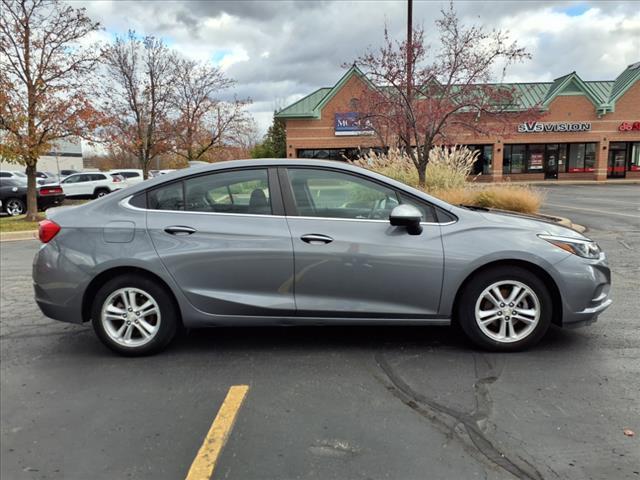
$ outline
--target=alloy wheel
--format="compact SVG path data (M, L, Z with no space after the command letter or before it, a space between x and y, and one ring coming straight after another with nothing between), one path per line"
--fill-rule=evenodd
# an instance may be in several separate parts
M541 308L539 299L535 292L528 286L521 282L513 280L504 280L493 284L486 288L478 297L475 307L475 319L482 333L493 340L502 343L513 343L524 339L532 333L540 320Z
M12 199L7 202L6 207L6 211L10 216L14 216L23 214L24 212L24 207L22 203L18 200L14 199Z
M138 347L146 344L154 338L159 330L161 319L160 309L156 301L149 293L137 288L128 287L119 289L108 296L103 305L101 312L101 321L107 334L110 338L121 346L130 347Z

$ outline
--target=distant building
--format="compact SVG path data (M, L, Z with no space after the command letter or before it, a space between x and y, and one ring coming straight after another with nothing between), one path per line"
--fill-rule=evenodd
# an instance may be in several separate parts
M55 143L51 150L39 158L37 166L38 171L47 171L55 174L59 174L60 170L76 170L80 171L84 169L84 165L81 139L65 139ZM21 171L25 171L25 166L18 163L11 163L4 161L0 161L0 170Z

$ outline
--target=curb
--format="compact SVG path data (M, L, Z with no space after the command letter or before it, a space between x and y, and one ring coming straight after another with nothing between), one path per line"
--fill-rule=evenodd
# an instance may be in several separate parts
M31 230L29 231L24 231L12 232L0 233L0 242L10 241L33 240L38 238L38 230Z

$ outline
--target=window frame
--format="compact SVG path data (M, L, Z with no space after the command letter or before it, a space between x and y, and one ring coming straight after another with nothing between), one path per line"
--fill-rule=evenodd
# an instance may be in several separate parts
M129 198L129 202L134 197L144 194L144 201L145 207L134 206L127 202L131 208L144 210L150 212L178 213L204 215L240 216L251 217L265 217L284 216L285 214L279 182L277 176L277 172L275 167L267 166L253 166L251 167L243 167L231 168L202 172L163 183L134 194ZM195 211L185 210L184 200L186 197L186 191L185 182L192 179L211 175L236 172L237 171L251 171L254 170L265 170L267 173L267 185L269 190L272 214L239 213L233 212L217 212ZM180 210L166 210L149 208L149 194L155 191L175 184L181 184L183 200L183 208Z
M391 190L398 195L403 195L416 202L432 209L435 222L422 221L421 224L428 225L447 225L455 223L459 220L454 214L439 207L426 200L416 196L409 192L374 178L355 172L335 168L320 166L292 165L290 166L278 166L278 176L284 204L285 213L287 217L291 217L320 220L330 220L364 222L389 223L389 220L379 219L364 219L337 217L311 217L300 215L298 212L288 173L289 169L321 170L349 175L374 183Z

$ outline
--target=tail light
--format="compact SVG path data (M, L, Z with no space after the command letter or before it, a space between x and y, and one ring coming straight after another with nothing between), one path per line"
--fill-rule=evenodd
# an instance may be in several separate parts
M64 190L60 187L42 187L40 190L40 194L43 195L62 194Z
M121 181L119 177L112 177L114 183L122 182Z
M38 235L41 242L47 243L54 238L61 229L61 228L58 224L51 220L44 220L39 222Z

